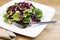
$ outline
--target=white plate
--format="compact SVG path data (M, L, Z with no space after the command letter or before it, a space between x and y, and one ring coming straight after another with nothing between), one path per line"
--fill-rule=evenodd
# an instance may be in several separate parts
M28 27L24 29L22 29L14 25L11 25L4 23L3 18L3 16L6 12L6 8L12 5L16 2L22 2L20 1L11 1L6 4L0 7L0 27L7 29L16 33L24 35L30 37L35 37L39 35L47 25L47 24L43 25L39 25L37 26L38 25L33 25L30 27ZM45 21L50 21L53 16L55 12L55 9L42 4L37 3L28 1L31 3L37 8L41 9L43 12L43 18L40 20Z

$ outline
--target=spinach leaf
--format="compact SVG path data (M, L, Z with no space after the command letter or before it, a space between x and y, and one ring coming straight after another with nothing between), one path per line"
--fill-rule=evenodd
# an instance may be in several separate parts
M24 18L23 19L24 24L25 23L29 23L31 18L26 18L28 17Z

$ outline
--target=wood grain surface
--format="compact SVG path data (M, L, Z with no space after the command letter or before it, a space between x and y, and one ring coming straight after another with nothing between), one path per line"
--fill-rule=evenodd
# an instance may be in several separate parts
M53 18L52 19L52 20L56 20L58 22L55 24L49 24L39 36L35 38L29 38L21 35L15 34L17 35L17 39L15 40L60 40L60 0L34 0L32 1L37 2L47 5L56 9L56 12ZM7 1L3 0L0 0L0 6L10 1L11 0L5 0ZM33 0L29 0L31 1Z

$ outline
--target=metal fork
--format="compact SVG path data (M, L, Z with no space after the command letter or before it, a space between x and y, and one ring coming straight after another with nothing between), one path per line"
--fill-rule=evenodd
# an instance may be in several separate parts
M29 27L33 24L38 24L42 25L47 24L54 24L58 21L45 21L47 22L43 22L35 23L37 22L32 22L28 25L27 26ZM23 28L25 27L15 22L13 23L16 27L17 26L21 28Z
M28 25L29 27L33 24L38 24L42 25L47 24L54 24L58 22L56 21L48 21L44 22L37 22L39 23L35 22L32 22Z

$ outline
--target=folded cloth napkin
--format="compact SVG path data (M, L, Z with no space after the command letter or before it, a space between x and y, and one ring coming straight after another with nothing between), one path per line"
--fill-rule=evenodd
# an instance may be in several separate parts
M13 32L6 30L2 28L0 28L0 40L16 40L16 36Z

